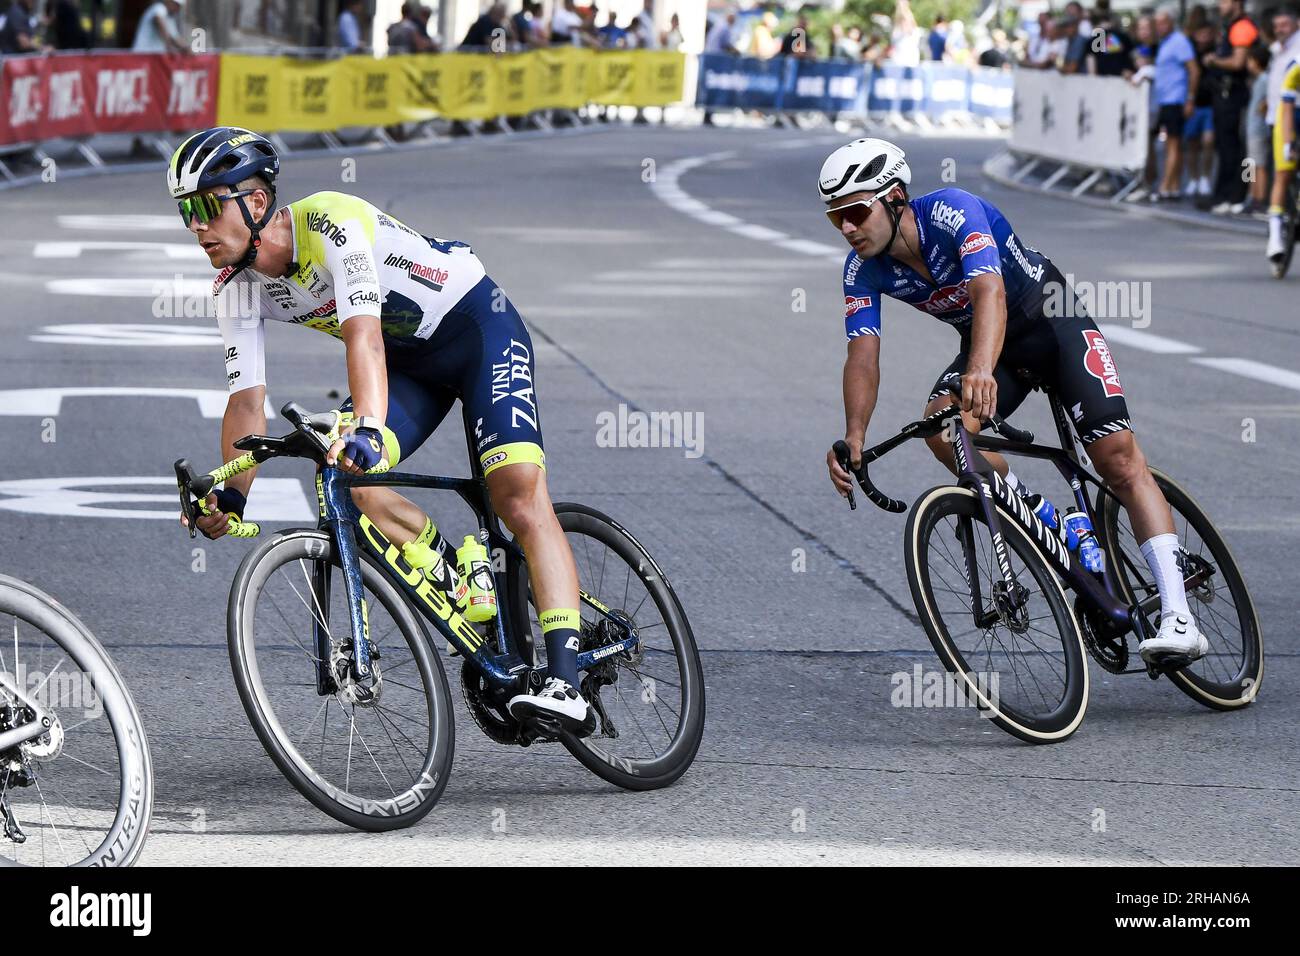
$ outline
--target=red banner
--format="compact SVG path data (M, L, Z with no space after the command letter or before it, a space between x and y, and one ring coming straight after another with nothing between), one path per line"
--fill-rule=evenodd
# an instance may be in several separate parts
M203 128L215 124L219 61L217 54L180 55L168 54L99 53L9 57L0 64L0 144L107 133L173 131Z

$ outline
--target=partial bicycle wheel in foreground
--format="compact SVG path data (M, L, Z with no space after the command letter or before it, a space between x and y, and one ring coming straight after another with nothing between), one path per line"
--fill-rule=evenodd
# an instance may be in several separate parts
M150 752L138 710L108 654L81 621L49 595L17 579L0 575L0 827L0 865L41 866L129 866L137 860L144 844L152 808L153 786Z

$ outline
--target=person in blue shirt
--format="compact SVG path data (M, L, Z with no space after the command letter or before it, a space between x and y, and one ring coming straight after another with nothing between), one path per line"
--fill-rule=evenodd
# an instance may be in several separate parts
M1155 14L1155 27L1159 43L1155 58L1154 94L1156 107L1155 132L1166 133L1164 174L1158 190L1152 192L1151 201L1166 201L1180 199L1180 181L1183 162L1182 143L1186 123L1195 112L1195 95L1199 83L1201 70L1193 44L1178 28L1170 11L1162 9Z
M947 29L946 18L941 14L936 16L927 37L927 41L931 61L943 61L945 53L947 38Z
M1172 655L1194 660L1209 650L1188 609L1171 509L1155 482L1132 431L1123 388L1109 346L1054 263L1019 239L1006 217L988 201L958 188L943 188L914 199L907 195L912 173L902 150L886 140L863 138L839 148L823 163L818 188L829 219L852 249L845 260L843 282L847 352L842 378L847 442L853 467L860 466L867 428L877 400L880 375L881 296L898 299L953 327L960 336L960 350L936 383L924 411L928 416L959 400L966 428L974 432L995 413L1008 417L1037 385L1052 388L1058 395L1099 473L1127 509L1134 533L1158 587L1162 609L1158 634L1138 645L1143 658L1153 662ZM1029 493L1000 454L982 453L1010 487L1027 497ZM826 457L832 483L843 496L851 489L851 479L831 450ZM956 471L951 444L940 435L927 441L933 453L950 471ZM960 378L960 397L946 391Z
M610 10L607 26L601 27L598 31L601 37L601 46L607 48L618 48L626 45L627 30L617 25L617 12Z

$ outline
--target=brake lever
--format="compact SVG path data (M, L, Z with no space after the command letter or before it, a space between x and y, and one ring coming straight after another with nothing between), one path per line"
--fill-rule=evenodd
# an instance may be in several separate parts
M849 448L843 440L837 440L833 446L837 461L843 470L850 475L852 480L856 474L851 466L851 458ZM849 505L851 510L856 510L856 502L851 480L847 496Z
M210 475L198 476L188 459L178 459L173 466L176 474L182 515L185 517L191 540L197 537L197 529L196 522L199 500L205 500L215 483Z

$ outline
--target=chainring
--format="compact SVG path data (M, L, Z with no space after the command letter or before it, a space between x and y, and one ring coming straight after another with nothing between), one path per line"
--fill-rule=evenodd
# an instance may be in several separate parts
M1114 634L1114 629L1099 618L1095 609L1085 605L1081 599L1076 599L1074 610L1085 645L1091 655L1105 671L1116 674L1124 673L1128 667L1130 656L1126 635L1122 633Z
M461 687L466 706L479 728L492 740L503 745L513 745L519 743L520 725L510 716L488 703L489 687L481 672L467 659L461 663Z

